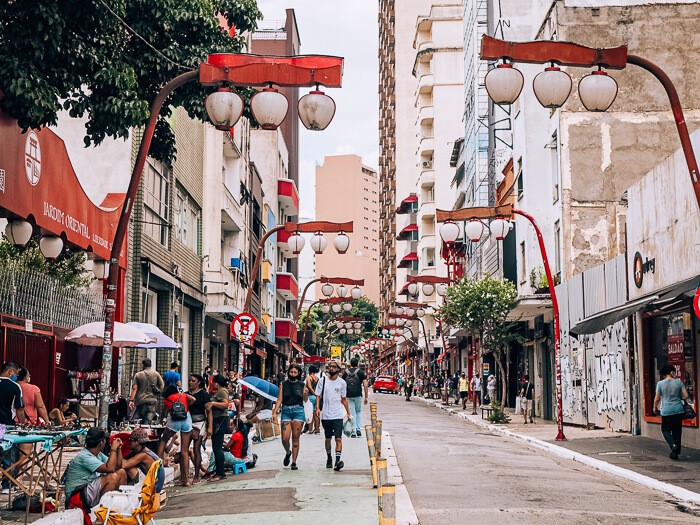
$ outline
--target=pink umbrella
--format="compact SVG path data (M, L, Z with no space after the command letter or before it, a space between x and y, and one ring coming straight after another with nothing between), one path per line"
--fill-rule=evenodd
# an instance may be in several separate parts
M155 338L146 334L142 331L136 328L120 322L116 322L112 334L112 345L115 347L132 347L137 345L151 343L155 342ZM94 322L79 326L66 335L65 340L88 346L102 346L104 338L104 322Z

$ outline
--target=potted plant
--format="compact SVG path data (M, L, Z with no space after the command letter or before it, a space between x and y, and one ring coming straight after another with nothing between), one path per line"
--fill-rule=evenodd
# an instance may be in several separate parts
M530 273L530 282L531 286L535 289L535 294L546 294L550 293L549 285L548 283L546 274L542 266L537 266L532 269ZM555 286L560 284L560 278L559 273L553 277Z

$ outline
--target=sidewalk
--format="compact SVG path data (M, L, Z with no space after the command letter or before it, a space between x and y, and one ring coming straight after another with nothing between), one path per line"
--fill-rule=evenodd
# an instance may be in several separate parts
M664 441L626 434L616 433L601 429L589 430L580 427L564 426L565 441L556 441L557 427L555 422L537 419L535 424L523 424L522 416L511 415L511 424L495 425L481 418L481 410L477 408L477 415L472 415L472 406L468 404L467 411L453 404L444 407L441 400L413 397L416 399L467 420L476 425L515 438L559 456L568 458L669 494L679 499L700 505L700 450L683 447L680 462L669 459L669 448Z
M212 483L205 481L189 488L173 487L168 489L167 506L157 514L158 525L217 525L221 523L252 523L261 524L311 523L346 524L350 515L355 523L377 523L378 517L376 489L373 489L366 440L343 437L343 470L337 473L325 467L326 458L323 435L302 434L297 472L282 466L284 454L280 439L254 444L254 451L259 457L256 467L245 474L229 475L226 480Z

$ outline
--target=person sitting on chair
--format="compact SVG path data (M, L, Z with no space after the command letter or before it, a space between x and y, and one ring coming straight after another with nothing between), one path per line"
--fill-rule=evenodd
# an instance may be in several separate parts
M54 426L70 428L74 425L77 418L76 414L69 411L70 403L68 399L63 398L59 401L58 406L51 411L48 416L50 421Z
M127 474L129 484L137 484L139 480L139 471L146 475L153 464L160 459L157 454L147 447L146 444L151 441L147 429L139 427L133 430L129 437L129 441L132 452L125 459L122 466ZM165 476L164 469L160 468L157 475L155 488L156 492L160 492L163 487Z
M122 443L119 438L115 438L111 445L109 456L102 454L107 442L107 436L104 430L100 428L89 428L85 440L85 448L78 453L68 464L65 474L65 491L70 508L82 508L87 511L98 504L102 495L109 491L118 489L120 485L126 484L127 478L126 472L122 467Z
M256 404L254 408L247 416L246 421L249 423L254 424L260 421L272 419L272 410L274 402L257 393Z

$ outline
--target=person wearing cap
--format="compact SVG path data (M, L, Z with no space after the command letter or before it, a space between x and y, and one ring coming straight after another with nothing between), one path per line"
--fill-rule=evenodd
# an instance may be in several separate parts
M108 456L102 453L107 443L107 435L103 429L95 427L88 430L85 440L85 448L78 453L68 464L65 474L65 491L68 501L77 493L82 491L80 500L84 506L91 508L98 504L102 495L109 491L118 489L120 485L126 484L127 478L126 473L122 466L122 441L118 438L114 439Z
M341 370L340 364L336 361L330 361L327 368L327 372L316 386L315 393L317 397L317 413L320 417L321 424L324 430L325 446L327 457L326 468L332 468L336 471L340 471L345 464L341 459L342 450L343 420L345 415L352 422L351 414L347 398L347 384L339 375ZM335 464L334 466L331 450L331 438L335 438Z
M145 445L152 441L147 430L141 427L133 429L129 437L129 441L131 452L124 461L122 466L127 474L129 484L137 484L139 480L139 471L146 475L154 462L159 461L158 455ZM155 489L158 493L162 490L165 476L163 467L158 472Z

